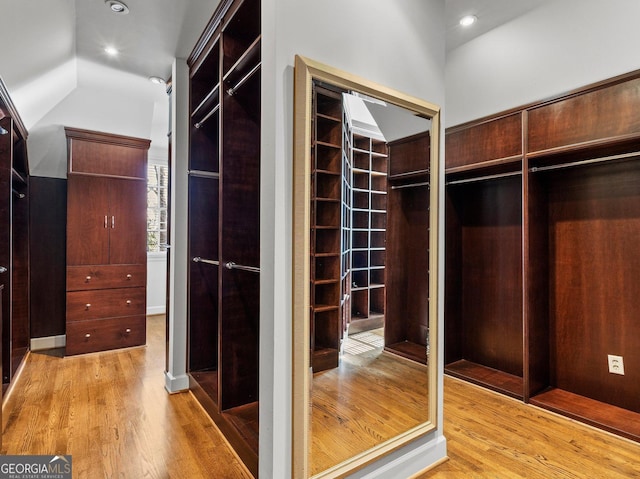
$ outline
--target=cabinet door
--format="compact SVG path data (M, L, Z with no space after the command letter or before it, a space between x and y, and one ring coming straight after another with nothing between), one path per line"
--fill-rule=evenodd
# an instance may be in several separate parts
M109 260L110 264L135 264L146 263L146 185L144 181L119 179L110 179L110 194L109 198L110 206L108 222L110 234L109 250L110 254Z
M109 184L107 179L98 177L82 176L70 176L68 181L67 222L67 265L107 264L109 260L109 204L108 200Z

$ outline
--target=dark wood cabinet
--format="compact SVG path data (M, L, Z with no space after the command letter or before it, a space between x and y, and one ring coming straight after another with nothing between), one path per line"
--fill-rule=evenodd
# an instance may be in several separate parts
M429 131L392 141L388 143L389 180L387 212L387 244L386 289L390 292L386 296L385 346L386 350L423 363L427 363L427 352L429 337L429 259L430 189L429 185L430 157L430 136Z
M233 0L221 2L188 60L190 71L189 201L188 234L189 256L188 291L188 368L191 389L252 473L257 476L258 460L258 406L260 271L260 38L260 0Z
M67 128L69 165L67 196L67 262L66 325L67 331L66 354L76 354L144 344L146 339L146 156L150 141Z
M445 372L636 440L640 440L640 369L639 290L640 264L637 253L640 235L640 112L640 72L633 72L565 94L447 130L446 237ZM623 356L625 375L613 374L608 368L608 355Z
M26 146L27 132L4 85L0 79L0 269L0 284L4 285L2 307L2 364L3 388L7 388L30 347L29 274L29 171Z

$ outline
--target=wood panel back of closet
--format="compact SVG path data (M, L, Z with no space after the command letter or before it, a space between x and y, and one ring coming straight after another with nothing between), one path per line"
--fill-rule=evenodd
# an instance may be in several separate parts
M640 349L637 344L640 333L639 313L640 279L640 193L640 165L633 162L583 167L549 175L549 294L551 345L551 371L552 383L559 388L640 413L640 372L636 366L640 363ZM626 367L624 376L609 373L607 358L609 354L623 356Z

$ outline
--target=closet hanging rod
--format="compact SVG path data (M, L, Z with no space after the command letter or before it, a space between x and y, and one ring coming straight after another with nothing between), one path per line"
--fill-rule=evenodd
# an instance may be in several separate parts
M23 193L18 192L16 189L12 188L12 191L17 198L21 199L25 198L26 195Z
M228 89L227 88L227 93L232 96L233 96L239 87L240 87L255 74L256 71L260 69L261 65L261 62L260 62L252 68L253 69L243 77L232 87Z
M598 158L582 160L563 164L545 166L537 167L533 167L529 168L529 172L536 172L566 168L583 165L618 160L627 159L640 156L640 152L633 152L608 156Z
M430 182L420 182L416 183L407 184L399 185L392 185L391 188L392 190L408 188L424 186L430 186Z
M231 261L224 264L225 267L230 270L236 269L246 271L259 273L261 269L257 267L253 267L249 266L239 265L234 262Z
M482 181L486 180L503 178L508 177L514 176L523 174L519 171L515 171L517 172L512 172L481 176L481 177L468 178L464 179L448 181L447 180L446 185L455 185Z
M202 120L194 124L195 128L200 129L208 119L218 111L220 106L219 103L205 116L204 116Z
M207 259L204 259L198 256L192 258L192 261L198 263L203 263L215 265L219 265L219 261Z

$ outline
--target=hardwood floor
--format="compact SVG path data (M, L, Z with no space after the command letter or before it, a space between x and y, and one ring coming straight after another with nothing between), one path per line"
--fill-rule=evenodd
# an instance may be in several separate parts
M31 353L16 386L3 407L5 425L1 454L72 454L74 478L184 478L247 479L251 476L230 449L212 422L189 393L168 395L164 388L164 317L151 317L148 322L148 347L63 358L51 352ZM640 445L449 377L445 377L444 425L450 460L433 470L421 475L420 479L518 478L539 479L572 478L605 479L640 478Z
M72 454L73 478L210 478L232 479L252 477L236 457L212 422L189 393L168 394L164 388L164 316L153 316L148 318L148 345L144 347L61 358L60 351L32 352L16 385L2 408L5 424L1 453L6 454Z
M316 474L340 463L426 421L428 417L428 379L426 366L384 351L384 334L381 329L373 332L360 332L345 340L344 351L338 367L315 373L312 382L309 469L312 474Z
M486 478L497 479L544 479L567 478L606 479L640 478L640 444L610 434L554 414L538 408L450 377L444 376L444 433L447 440L449 460L428 473L420 475L416 479Z

